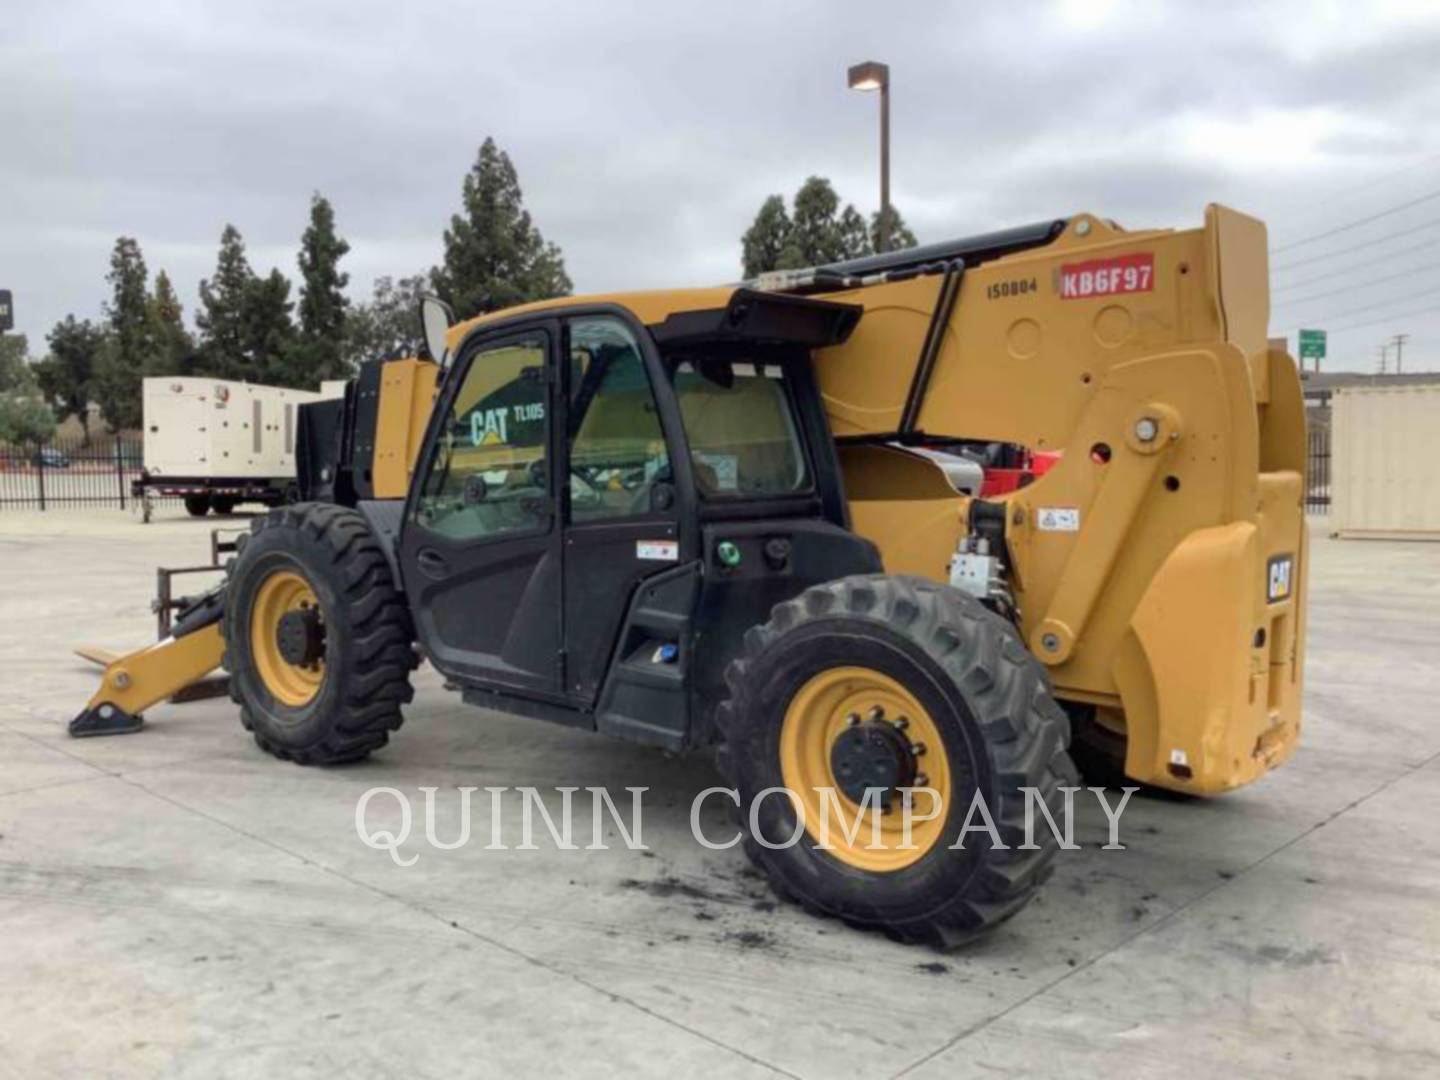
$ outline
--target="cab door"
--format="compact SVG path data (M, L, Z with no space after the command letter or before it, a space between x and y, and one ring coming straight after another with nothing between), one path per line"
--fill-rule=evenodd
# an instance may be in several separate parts
M549 320L474 342L462 352L441 396L406 512L399 553L400 568L423 645L438 670L456 681L544 696L561 692L563 675L561 527L558 511L557 441L558 324Z
M674 568L680 561L681 498L653 383L659 367L647 358L642 329L614 314L601 312L573 317L566 325L568 363L565 378L565 483L564 596L567 690L587 704L595 700L609 672L620 628L637 587L646 579Z

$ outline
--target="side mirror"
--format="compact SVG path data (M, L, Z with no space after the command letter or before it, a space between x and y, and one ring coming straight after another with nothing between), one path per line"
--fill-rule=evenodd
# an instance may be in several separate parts
M436 296L426 294L421 297L419 314L425 343L431 358L444 368L447 358L446 339L448 331L454 322L454 316L450 307Z

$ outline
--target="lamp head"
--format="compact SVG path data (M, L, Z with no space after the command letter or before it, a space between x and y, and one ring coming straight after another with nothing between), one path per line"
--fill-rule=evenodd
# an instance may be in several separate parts
M888 65L874 61L867 61L848 67L847 82L849 89L869 92L888 88L889 76Z

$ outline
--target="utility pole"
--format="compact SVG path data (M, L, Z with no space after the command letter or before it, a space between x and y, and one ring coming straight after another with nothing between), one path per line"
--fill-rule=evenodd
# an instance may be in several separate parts
M1410 335L1406 334L1395 334L1393 341L1396 351L1396 365L1395 372L1397 375L1402 373L1402 354L1403 346Z
M1379 362L1378 373L1383 376L1387 373L1388 345L1381 345L1379 351Z

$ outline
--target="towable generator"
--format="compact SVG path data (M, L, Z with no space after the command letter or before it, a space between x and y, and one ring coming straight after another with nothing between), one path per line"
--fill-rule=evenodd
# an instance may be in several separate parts
M1077 761L1092 774L1202 795L1256 780L1293 752L1299 731L1305 605L1304 414L1295 363L1268 343L1267 235L1261 222L1212 205L1201 229L1128 231L1091 214L724 287L557 299L484 315L453 327L438 300L421 304L431 359L367 363L340 401L301 407L300 475L308 500L256 519L219 589L188 604L162 642L111 662L74 735L134 731L145 709L223 665L244 724L264 751L305 765L354 761L381 747L399 726L421 656L470 702L679 751L711 747L739 802L748 852L782 897L903 940L949 945L971 938L1020 910L1048 874L1058 845L1046 827L1022 848L1027 800L1041 799L1057 819ZM939 460L946 454L1011 474L1012 482L961 493Z

